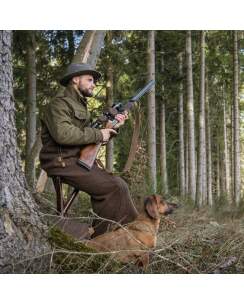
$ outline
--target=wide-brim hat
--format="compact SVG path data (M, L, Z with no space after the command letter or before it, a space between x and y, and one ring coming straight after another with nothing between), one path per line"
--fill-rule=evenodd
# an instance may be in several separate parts
M64 86L67 86L69 82L73 77L83 75L92 75L94 78L95 83L97 81L101 78L101 74L97 71L91 68L92 67L88 64L83 63L81 64L72 63L67 67L65 72L63 76L60 80L60 84Z

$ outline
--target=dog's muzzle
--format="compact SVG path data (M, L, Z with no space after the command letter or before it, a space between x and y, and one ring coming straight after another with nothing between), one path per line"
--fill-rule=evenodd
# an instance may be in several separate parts
M173 203L167 203L168 207L168 209L165 213L165 215L171 214L174 210L175 209L181 207L177 204Z

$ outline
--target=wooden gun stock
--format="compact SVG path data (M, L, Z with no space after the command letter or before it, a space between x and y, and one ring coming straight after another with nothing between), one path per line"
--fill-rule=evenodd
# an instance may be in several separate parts
M80 156L78 160L78 164L83 167L90 171L95 161L97 155L102 144L103 143L98 143L100 144L90 144L88 145L80 151Z
M83 167L84 167L90 171L94 163L98 153L102 145L102 143L97 143L99 144L90 144L83 148L80 152L80 156L78 160L78 164ZM114 122L108 121L106 124L105 128L110 129L111 129L119 122L116 120L112 121ZM109 137L112 138L113 136Z

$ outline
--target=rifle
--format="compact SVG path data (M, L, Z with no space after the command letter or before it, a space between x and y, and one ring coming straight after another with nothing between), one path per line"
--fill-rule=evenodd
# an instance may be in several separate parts
M119 121L115 119L115 117L118 113L122 113L121 114L125 111L129 112L136 101L137 103L141 97L148 92L149 92L155 83L155 82L156 81L152 80L142 89L124 105L120 103L113 105L111 109L105 112L93 123L92 123L91 127L96 128L100 128L106 123L105 129L106 128L114 128L118 122ZM78 164L82 167L86 168L87 170L91 170L99 150L103 143L98 143L100 144L90 144L83 148L80 152L80 156L78 160Z

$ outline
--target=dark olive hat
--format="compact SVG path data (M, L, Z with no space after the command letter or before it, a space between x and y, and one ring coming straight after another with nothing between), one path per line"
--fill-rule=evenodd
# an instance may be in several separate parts
M63 76L60 80L60 84L64 86L67 86L69 82L73 77L83 75L92 75L94 78L95 83L97 81L101 78L101 74L97 71L91 68L92 67L88 64L82 63L83 64L72 63L67 67L65 72Z

